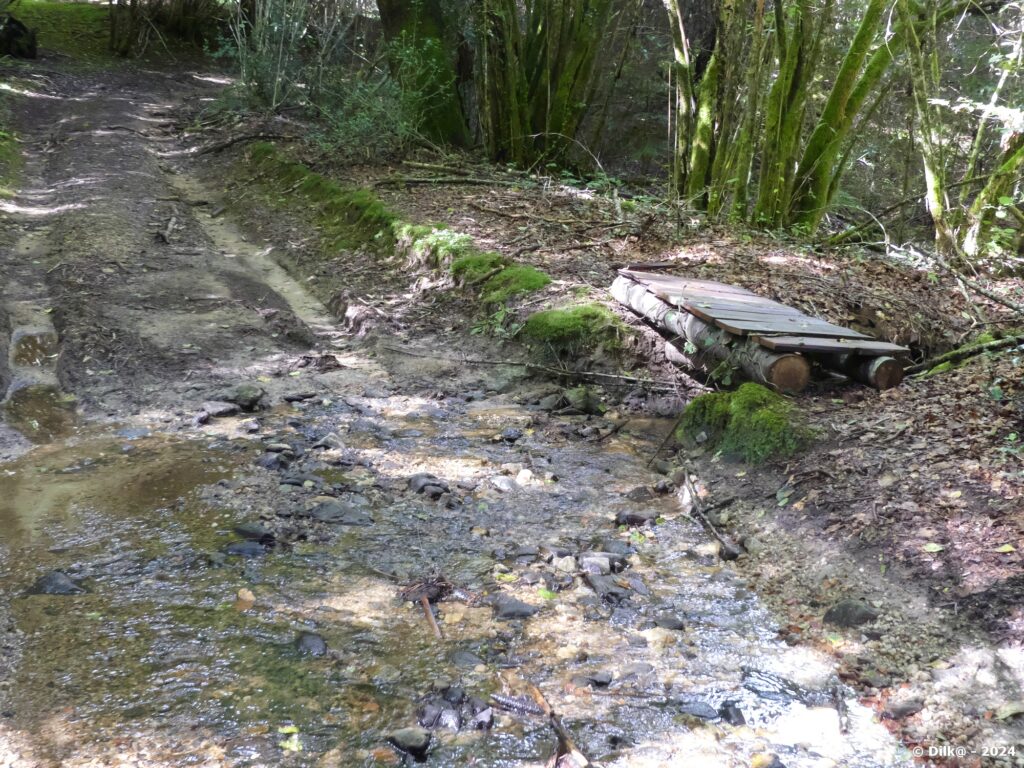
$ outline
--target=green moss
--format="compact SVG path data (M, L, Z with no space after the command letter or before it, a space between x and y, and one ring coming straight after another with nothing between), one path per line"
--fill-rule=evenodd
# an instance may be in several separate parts
M936 365L924 373L925 377L927 377L943 373L953 370L954 364L950 361L949 361Z
M540 290L550 284L551 279L548 275L533 267L524 265L511 265L489 279L483 286L481 300L486 304L501 304L516 296Z
M603 305L590 304L570 308L541 311L530 316L523 326L522 333L528 340L559 351L603 348L610 349L618 346L624 327L620 320Z
M507 265L507 260L496 252L472 252L455 259L450 266L450 271L455 279L464 284L473 284L479 282L495 270Z
M106 3L66 2L51 2L47 0L21 0L10 9L19 20L38 32L38 43L41 48L56 51L77 58L89 60L110 59L112 55L109 50L109 9Z
M334 248L354 248L383 242L387 245L394 245L398 218L371 190L363 188L346 188L299 163L289 160L272 144L258 143L249 148L249 159L278 188L289 190L292 195L300 197L317 208L317 221L327 242Z
M414 240L412 247L413 254L423 261L427 261L436 266L448 264L459 258L474 252L473 239L470 235L443 229L430 231L426 234Z
M703 442L728 454L737 455L752 463L790 456L808 442L810 435L806 428L796 423L792 408L783 397L759 384L746 383L734 392L721 392L702 395L692 400L684 412L677 436L683 442Z

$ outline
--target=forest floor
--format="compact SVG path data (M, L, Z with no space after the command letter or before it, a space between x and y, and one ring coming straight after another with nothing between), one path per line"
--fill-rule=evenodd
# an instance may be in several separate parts
M384 765L396 763L430 733L429 762L439 765L541 765L558 743L548 722L522 700L532 682L561 715L582 751L604 765L865 766L935 764L1024 766L1024 689L1024 489L1020 352L988 355L884 393L824 379L794 401L819 436L812 447L788 462L755 468L662 445L682 404L707 386L663 362L660 338L606 296L617 267L636 262L672 262L676 271L735 284L931 355L1009 319L1002 308L912 264L718 230L561 181L431 156L387 167L337 167L299 149L296 156L346 184L371 188L407 222L439 224L552 276L551 285L511 304L511 320L548 306L591 301L606 303L631 328L619 361L600 355L566 363L631 378L621 386L594 387L608 410L572 415L543 406L572 382L484 361L522 361L535 354L502 332L446 272L372 246L329 251L308 201L259 170L240 135L294 132L289 122L203 124L225 81L202 70L91 65L51 54L35 65L2 70L24 161L15 195L0 201L0 389L7 393L0 425L0 765ZM686 463L719 522L747 553L724 563L714 540L687 516L671 478ZM827 609L853 598L875 617L858 628L824 623ZM405 588L426 589L442 640ZM1022 302L1022 286L1009 280L990 286Z

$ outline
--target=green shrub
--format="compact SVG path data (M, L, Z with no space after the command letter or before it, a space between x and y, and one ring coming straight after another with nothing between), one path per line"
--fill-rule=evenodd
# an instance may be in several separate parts
M683 443L702 442L727 454L736 455L751 463L760 463L771 459L789 457L810 440L810 432L796 421L792 407L782 396L759 384L748 382L732 392L709 393L696 397L686 408L676 437Z

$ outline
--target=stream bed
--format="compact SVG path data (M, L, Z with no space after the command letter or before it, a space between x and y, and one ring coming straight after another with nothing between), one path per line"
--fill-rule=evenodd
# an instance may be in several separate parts
M3 650L0 766L155 765L391 765L422 760L431 765L542 766L557 749L553 729L529 704L532 684L555 709L581 753L605 766L891 766L908 764L909 756L835 678L827 656L781 642L771 615L718 553L716 543L685 514L673 485L645 467L670 422L644 419L599 442L592 416L549 416L524 395L423 396L390 384L337 398L309 398L171 434L148 428L85 425L0 467L0 598L9 624ZM75 594L34 594L53 571L67 576ZM416 595L428 594L441 639L437 638Z

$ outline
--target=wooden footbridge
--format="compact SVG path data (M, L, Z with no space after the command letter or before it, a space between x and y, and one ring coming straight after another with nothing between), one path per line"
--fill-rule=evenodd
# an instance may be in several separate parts
M857 331L804 314L798 310L742 288L715 282L629 268L621 270L611 288L612 296L662 330L688 344L682 348L668 341L668 357L709 373L725 360L737 366L753 379L787 392L799 392L809 383L811 361L883 390L899 384L903 376L903 365L899 359L910 351L898 345L879 341Z

